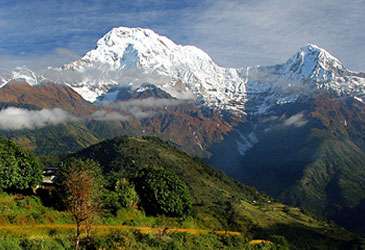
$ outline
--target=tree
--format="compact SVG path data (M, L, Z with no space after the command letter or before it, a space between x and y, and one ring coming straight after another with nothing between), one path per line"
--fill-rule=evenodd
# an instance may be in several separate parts
M65 193L64 201L67 209L72 215L76 224L76 233L75 248L79 249L81 230L81 224L85 222L89 225L99 209L99 202L100 192L102 185L99 165L93 161L89 160L80 160L72 159L64 164L60 175Z
M163 169L145 169L135 181L138 194L141 198L142 205L147 212L153 214L161 214L169 216L183 217L189 215L192 209L192 204L189 190L185 183L174 173Z
M0 189L7 190L24 190L35 186L41 183L42 179L42 173L43 169L39 161L31 154L27 152L19 146L12 141L0 139Z
M119 201L122 207L129 208L136 208L139 200L138 195L135 189L134 185L130 184L126 178L120 178L122 179L118 180L115 186L116 193L118 194Z
M103 208L108 211L115 215L119 209L124 208L138 208L139 198L134 185L127 179L123 177L117 176L116 181L113 175L113 180L109 180L109 184L106 188L106 192L103 192L102 198Z

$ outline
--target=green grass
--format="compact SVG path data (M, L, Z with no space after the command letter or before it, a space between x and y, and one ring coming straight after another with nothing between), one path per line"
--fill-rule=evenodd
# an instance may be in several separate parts
M0 193L0 224L19 224L42 223L56 223L60 224L65 223L72 223L72 219L68 213L48 208L43 205L38 197L33 196L15 195L11 195L3 193Z
M165 235L147 234L143 234L136 232L114 232L105 236L94 236L89 239L84 238L81 243L82 249L142 249L149 250L173 249L177 250L184 249L198 250L205 249L224 249L226 250L241 249L253 250L258 249L288 249L286 245L281 242L273 243L251 244L248 240L243 237L218 236L213 234L199 235L199 236L183 233L177 233ZM73 240L71 235L65 236L56 235L44 237L36 237L30 238L20 237L15 237L11 235L3 234L0 237L0 249L25 249L29 250L48 249L73 249Z
M36 153L42 155L52 154L53 155L64 155L81 149L91 145L100 141L100 138L91 131L82 123L78 122L51 126L35 130L23 129L24 130L10 131L0 130L1 135L16 142L26 148L31 150Z

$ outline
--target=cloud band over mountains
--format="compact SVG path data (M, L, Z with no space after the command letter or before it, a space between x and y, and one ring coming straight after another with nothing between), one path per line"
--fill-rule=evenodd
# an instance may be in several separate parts
M10 107L0 111L0 129L7 130L33 129L40 128L50 125L57 125L63 123L77 120L77 118L61 109L57 108L51 109L33 110L29 110L12 107Z
M80 118L73 115L59 108L36 110L31 110L13 107L9 107L5 109L0 110L0 129L5 130L37 129L52 125L57 125L70 122L90 120L99 121L127 121L131 119L142 119L150 117L158 113L158 109L163 109L169 106L179 105L184 103L188 103L187 101L168 99L147 98L142 100L134 100L114 103L108 106L109 110L111 108L113 109L108 111L101 106L99 110L91 114L91 115Z

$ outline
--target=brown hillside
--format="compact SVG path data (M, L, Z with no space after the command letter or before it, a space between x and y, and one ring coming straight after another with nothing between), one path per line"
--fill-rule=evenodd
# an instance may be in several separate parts
M76 115L86 115L95 111L97 109L93 105L82 98L81 96L68 86L54 83L47 83L36 86L30 86L26 81L13 80L0 89L0 102L5 103L21 104L34 106L38 108L60 108Z

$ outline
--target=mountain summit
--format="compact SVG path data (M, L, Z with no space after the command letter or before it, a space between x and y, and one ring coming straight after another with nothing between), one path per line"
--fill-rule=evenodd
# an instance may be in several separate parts
M285 73L295 74L303 79L316 79L316 81L323 81L330 80L334 79L334 74L338 72L343 72L347 70L340 61L324 49L312 44L308 44L308 45L302 48L286 62L284 69L285 69Z
M365 80L361 74L352 71L346 68L341 61L324 49L312 44L309 44L302 48L289 59L286 63L272 67L267 67L275 70L274 74L283 76L282 78L287 80L290 84L294 81L298 81L304 84L312 84L314 87L332 90L338 94L354 94L363 85L365 85ZM360 92L364 90L362 88Z
M112 86L132 83L136 87L146 82L153 83L174 97L181 99L196 99L200 102L216 108L235 110L243 110L243 104L245 100L245 90L244 81L239 75L236 69L220 67L203 51L193 46L186 46L178 45L166 37L160 35L149 29L120 27L113 29L98 40L96 48L88 52L81 59L62 67L62 72L78 72L81 76L81 81L68 82L74 89L91 101L95 101L97 97L108 92Z
M285 63L271 66L263 66L249 67L241 71L241 75L245 75L247 84L247 97L251 111L255 113L267 112L274 105L294 102L301 96L311 96L321 91L325 91L336 96L353 96L361 101L365 93L365 78L363 74L349 70L343 65L341 61L324 49L312 44L308 44L307 46L303 47L286 61Z

